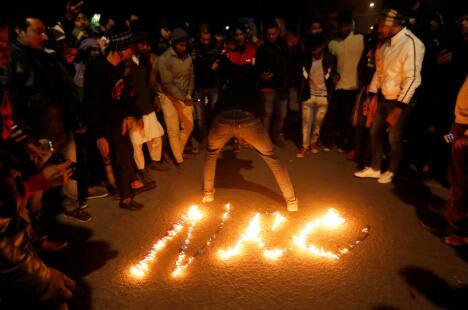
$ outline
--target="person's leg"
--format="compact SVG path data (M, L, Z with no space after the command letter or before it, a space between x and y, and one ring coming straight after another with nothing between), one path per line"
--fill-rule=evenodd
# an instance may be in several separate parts
M412 105L407 105L403 110L398 120L395 125L391 126L389 132L389 141L391 149L390 156L390 160L389 171L395 173L397 172L402 157L403 149L403 133L405 124L412 109ZM389 109L388 113L392 113L390 112L396 107L394 106Z
M312 144L316 144L318 142L320 134L321 127L326 114L328 105L325 103L321 104L316 102L315 107L314 122L311 141Z
M303 142L302 144L303 148L307 149L310 147L311 135L311 129L313 118L313 109L312 104L306 101L302 102L302 130Z
M383 152L383 145L387 127L386 122L387 112L385 107L386 103L383 98L379 98L378 106L377 110L370 133L371 137L371 167L375 170L380 171Z
M336 90L333 94L329 104L328 109L324 121L322 130L322 142L326 148L332 148L335 143L337 135L336 129L337 131L338 111L339 107L338 106L338 102L341 90Z
M162 155L162 139L161 137L157 137L147 142L147 145L152 161L160 162Z
M446 206L446 217L449 222L454 225L457 225L467 220L466 219L468 208L468 147L464 146L465 147L458 148L452 145L452 149L450 161L450 170L451 194Z
M56 152L63 154L65 159L75 163L77 162L76 147L72 131L65 133L59 138L55 144ZM78 200L78 191L77 180L69 179L63 186L63 194L67 197L73 200Z
M170 99L165 96L161 96L161 106L163 113L164 118L167 128L167 134L169 139L169 143L173 153L173 155L177 163L182 163L183 159L182 155L183 153L183 149L180 143L181 139L180 138L180 125L178 113Z
M269 133L271 128L271 123L274 107L275 93L262 93L261 98L262 96L262 101L264 109L263 112L263 125L268 134Z
M133 169L133 153L132 155L133 149L128 134L122 136L121 129L118 125L117 128L114 128L111 134L107 139L108 139L112 164L117 186L121 199L121 200L132 197L132 195L130 183L136 179Z
M204 166L203 179L203 188L204 192L214 194L214 185L216 169L216 165L217 159L221 150L226 143L234 136L233 125L225 124L222 123L222 117L218 116L213 122L213 124L208 134L207 149Z
M352 118L352 113L355 103L356 99L357 91L353 90L344 91L340 99L340 111L339 128L340 136L337 142L337 146L344 150L348 150L351 147L352 143L350 143L349 138L351 137L352 125L351 116Z
M272 172L287 203L296 200L295 193L287 169L283 166L278 157L274 152L271 140L265 129L258 119L249 126L239 128L239 136L255 148Z
M287 99L281 99L281 98L278 93L275 93L275 98L274 102L275 108L275 122L273 125L273 131L272 136L275 140L280 139L283 129L285 121L287 115L288 103Z
M143 151L142 146L143 148L143 144L140 144L136 141L132 139L131 140L133 148L133 155L136 166L139 171L140 169L140 171L145 169L145 160ZM148 145L149 147L149 142Z
M182 130L180 133L180 146L182 151L183 151L188 140L193 130L194 124L193 114L194 110L193 106L189 106L183 105L182 109L179 112L179 118L182 124Z

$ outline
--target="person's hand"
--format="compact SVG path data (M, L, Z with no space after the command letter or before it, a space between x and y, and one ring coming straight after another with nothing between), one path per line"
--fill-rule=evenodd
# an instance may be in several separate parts
M396 107L389 113L389 114L386 119L386 121L390 126L394 126L396 124L400 117L402 110L402 108Z
M219 67L219 60L216 61L212 64L211 68L213 71L217 71Z
M109 154L110 150L108 142L105 138L100 138L96 140L97 146L100 152L103 157L103 158L107 158Z
M450 51L446 49L445 49L441 51L440 51L437 56L437 64L441 65L442 64L446 64L451 62L453 57L453 53Z
M31 142L33 143L28 143L25 147L25 149L30 159L35 165L35 166L39 168L43 166L46 160L47 154L47 152L45 148L39 143Z
M161 108L161 103L160 99L158 95L156 95L153 100L153 107L156 112L159 112Z
M332 83L334 87L335 85L335 88L338 83L340 79L340 76L338 75L333 75L332 79Z
M80 125L76 130L75 128L75 133L82 134L86 133L87 129L88 128L84 125Z
M66 9L65 16L68 21L74 21L78 15L81 11L81 8L84 2L85 1L81 1L75 4L71 4L73 3L70 1L66 4Z
M459 138L455 138L454 145L456 149L460 149L468 146L468 138L467 136L463 136Z
M44 303L52 302L58 304L63 303L69 300L73 297L73 291L75 290L76 284L73 280L69 278L64 274L57 270L50 267L50 279L48 287L45 293L41 296L40 301Z
M142 118L141 118L137 120L136 124L138 129L142 130L143 128L144 130L144 122Z
M71 168L71 161L64 162L66 163L55 165L47 165L42 169L41 173L47 181L50 187L54 187L59 186L65 184L73 173L73 171Z
M265 81L270 80L272 79L273 75L273 73L269 72L263 72L262 74L261 72L260 78Z

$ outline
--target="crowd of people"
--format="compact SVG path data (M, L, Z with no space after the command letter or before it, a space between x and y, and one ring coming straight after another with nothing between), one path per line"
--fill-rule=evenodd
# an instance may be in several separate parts
M283 17L262 21L260 34L254 22L237 22L225 31L212 28L207 22L194 25L159 19L157 33L141 16L131 15L124 20L103 15L97 22L82 12L80 3L66 5L66 15L50 24L32 14L8 20L4 15L0 21L0 67L2 71L0 105L2 120L0 150L0 287L21 292L42 302L64 305L73 295L74 282L61 272L44 264L37 252L62 250L67 244L50 240L44 220L59 205L65 215L80 222L90 221L92 215L86 210L88 200L110 196L117 200L120 208L133 211L144 207L134 198L137 194L154 189L156 182L149 170L161 171L159 182L164 182L164 172L175 168L180 175L187 174L186 161L206 150L203 174L203 202L214 201L216 161L221 149L228 143L235 153L247 146L256 150L271 170L283 194L288 212L298 211L299 203L287 170L275 152L275 147L285 148L289 139L299 145L296 156L300 159L335 149L357 164L356 178L375 178L381 184L389 183L406 167L412 167L424 178L445 176L450 167L451 196L444 209L437 209L447 218L446 243L453 245L467 244L465 221L468 204L468 94L467 69L468 11L461 12L452 29L446 25L438 12L405 12L396 7L383 10L369 34L354 33L355 19L350 11L340 11L336 16L336 35L332 38L325 31L326 21L312 18L300 34Z

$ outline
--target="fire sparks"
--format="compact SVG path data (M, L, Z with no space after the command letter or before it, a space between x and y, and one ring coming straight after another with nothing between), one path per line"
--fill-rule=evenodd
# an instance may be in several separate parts
M347 253L349 251L346 249L341 249L338 253L334 253L326 250L313 244L307 244L307 240L308 236L312 234L317 228L324 227L330 229L335 229L342 225L346 222L344 218L339 215L335 209L329 209L327 215L323 216L325 217L318 218L311 222L307 224L305 228L300 231L298 235L293 237L293 242L299 249L308 251L309 252L320 257L328 258L333 259L338 259L342 255Z

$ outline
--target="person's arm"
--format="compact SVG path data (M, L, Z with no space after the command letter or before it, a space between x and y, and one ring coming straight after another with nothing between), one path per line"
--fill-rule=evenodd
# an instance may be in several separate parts
M376 69L374 73L371 81L368 88L368 92L372 94L376 94L380 88L381 87L382 75L382 63L381 59L382 47L378 47L376 50L375 55L375 63Z
M421 83L421 71L422 63L424 56L425 49L423 43L417 42L412 38L411 38L402 55L404 63L402 72L403 78L400 95L398 97L397 101L403 104L408 104L411 100L416 90Z
M191 96L193 92L195 85L195 78L193 62L191 58L190 59L190 81L188 93L188 96Z
M161 80L161 84L163 92L170 97L172 97L184 101L186 98L185 94L177 87L175 86L174 81L174 76L169 63L169 59L164 56L160 58L158 63L159 73Z
M103 109L103 103L104 99L102 86L102 82L105 78L98 68L92 65L86 72L84 92L84 102L87 107L88 115L88 122L89 122L91 131L95 139L98 139L104 137L104 129L103 124L100 118L103 113L105 113Z

